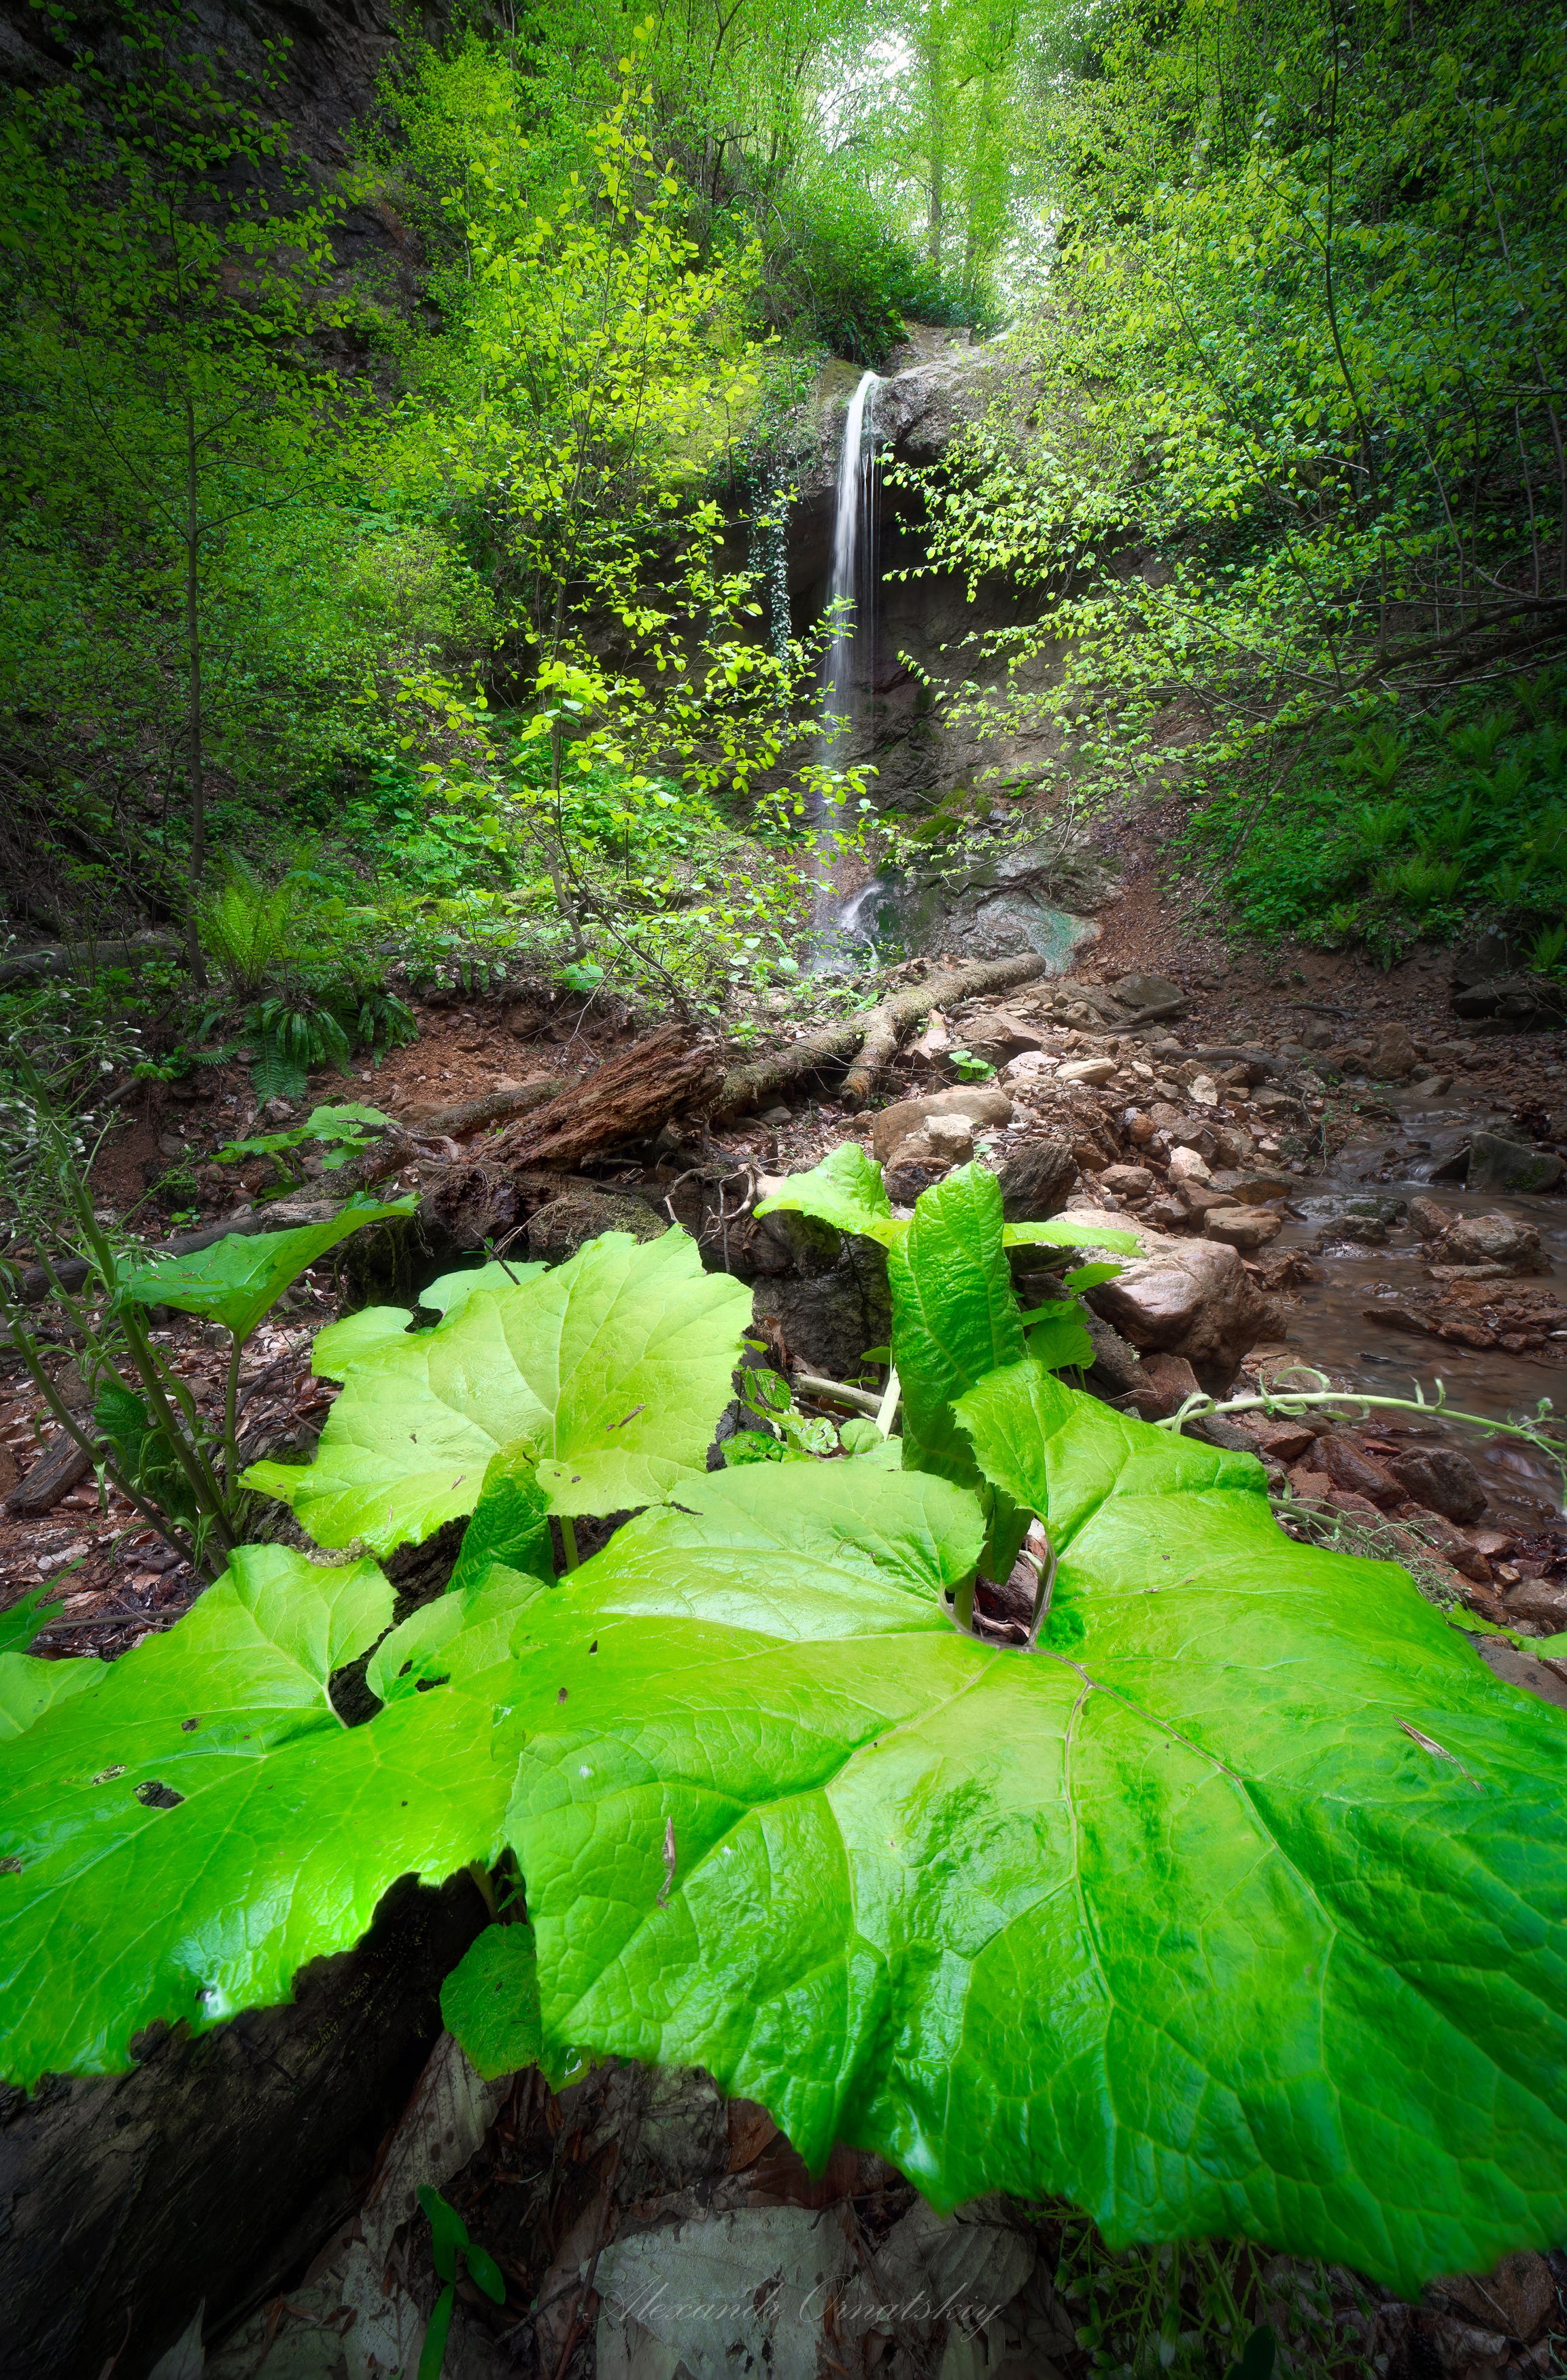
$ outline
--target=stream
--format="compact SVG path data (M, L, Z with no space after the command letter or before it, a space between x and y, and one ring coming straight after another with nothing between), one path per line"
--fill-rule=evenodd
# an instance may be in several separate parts
M1411 1395L1416 1378L1427 1397L1441 1378L1451 1404L1500 1420L1530 1416L1543 1396L1567 1410L1567 1342L1560 1363L1539 1354L1470 1349L1367 1320L1366 1310L1390 1293L1427 1287L1427 1250L1407 1220L1391 1224L1385 1243L1365 1245L1333 1228L1369 1197L1399 1202L1427 1196L1454 1217L1499 1211L1537 1228L1549 1269L1532 1278L1567 1298L1567 1202L1559 1197L1469 1192L1430 1177L1466 1135L1473 1119L1459 1106L1428 1108L1395 1094L1388 1102L1398 1119L1344 1145L1322 1172L1305 1181L1272 1250L1308 1249L1324 1278L1301 1289L1289 1318L1289 1354L1369 1394ZM1431 1433L1461 1447L1480 1471L1492 1503L1488 1524L1534 1532L1562 1515L1561 1485L1552 1463L1526 1446L1450 1422Z

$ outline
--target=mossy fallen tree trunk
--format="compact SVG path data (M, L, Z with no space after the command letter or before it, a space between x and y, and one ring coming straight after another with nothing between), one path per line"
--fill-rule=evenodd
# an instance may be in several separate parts
M824 1027L775 1052L731 1070L723 1080L713 1108L714 1120L722 1123L744 1113L808 1075L849 1061L840 1095L852 1107L866 1104L891 1062L902 1034L926 1018L932 1008L1019 985L1046 973L1047 961L1032 954L933 970L923 981L894 992L870 1009Z

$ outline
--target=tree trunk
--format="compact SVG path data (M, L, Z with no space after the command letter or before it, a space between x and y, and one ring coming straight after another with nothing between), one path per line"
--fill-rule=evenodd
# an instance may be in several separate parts
M46 2080L30 2100L18 2091L0 2091L0 2201L10 2218L0 2237L0 2304L4 2304L7 2373L96 2378L112 2361L115 2380L141 2380L206 2301L211 2333L283 2289L351 2208L441 2030L438 1988L489 1917L475 1884L464 1875L435 1892L405 1879L387 1895L368 1937L352 1952L314 1963L300 1978L293 2005L249 2013L195 2042L164 2032L130 2074L84 2081Z

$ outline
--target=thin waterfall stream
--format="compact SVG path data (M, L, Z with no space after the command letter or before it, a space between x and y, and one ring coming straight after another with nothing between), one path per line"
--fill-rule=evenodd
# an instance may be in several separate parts
M873 674L875 603L877 588L875 478L877 462L873 396L881 384L878 373L864 372L846 408L836 473L832 554L828 602L833 632L823 675L824 705L830 722L819 754L824 767L842 770L849 759L862 718L862 696L869 698ZM842 901L830 874L835 810L830 800L819 793L813 800L814 938L820 965L843 937Z

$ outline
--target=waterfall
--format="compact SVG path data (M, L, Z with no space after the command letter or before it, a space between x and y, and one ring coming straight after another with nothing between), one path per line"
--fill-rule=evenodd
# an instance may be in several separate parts
M829 768L844 768L851 757L861 688L869 694L872 674L876 584L874 479L876 460L872 396L881 384L878 374L868 370L861 378L846 410L836 476L832 558L829 594L832 638L822 681L826 710L831 723L823 737L819 758ZM844 942L839 917L840 899L828 872L834 807L820 795L813 804L816 892L814 903L815 965L824 964Z
M868 370L859 382L846 411L836 477L832 562L829 598L835 625L825 674L828 709L835 722L822 757L843 759L855 725L856 686L869 685L873 654L875 574L875 508L872 500L876 454L871 405L873 393L881 384L879 375Z

